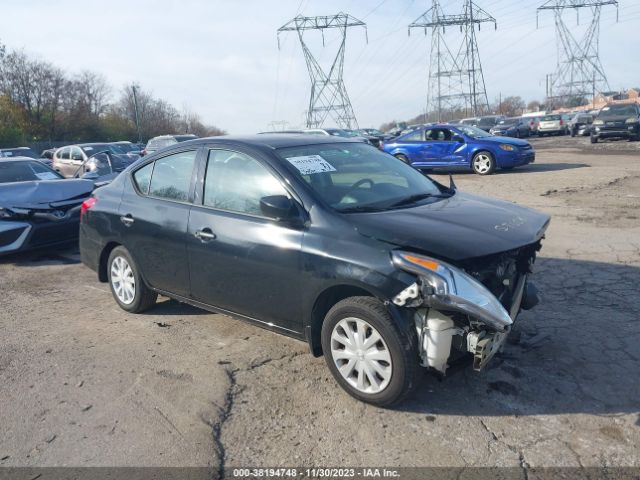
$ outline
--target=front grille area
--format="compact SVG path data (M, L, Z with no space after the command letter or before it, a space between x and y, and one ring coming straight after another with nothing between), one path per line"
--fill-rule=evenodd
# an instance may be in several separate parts
M6 246L11 244L17 240L27 227L22 227L0 232L0 247Z
M484 285L498 298L505 308L510 309L513 293L520 275L530 273L531 269L541 245L540 240L538 242L516 249L484 257L481 257L460 262L459 266Z
M42 246L50 244L61 243L66 241L73 240L79 235L79 227L78 223L72 222L66 222L63 224L51 224L37 228L33 233L29 242L29 246Z

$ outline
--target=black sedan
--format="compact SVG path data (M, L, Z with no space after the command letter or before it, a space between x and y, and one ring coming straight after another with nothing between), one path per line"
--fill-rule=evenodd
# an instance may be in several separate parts
M378 405L389 405L406 396L415 385L420 365L443 377L451 363L468 362L479 371L503 345L520 310L533 307L538 299L528 277L550 217L512 203L466 194L436 182L388 154L362 142L335 136L264 135L243 138L219 137L189 141L166 148L134 164L84 202L80 230L80 249L83 262L98 273L98 280L109 283L116 304L132 314L153 307L159 293L199 307L234 316L307 342L313 355L323 355L336 381L353 397Z
M82 202L89 197L94 188L94 183L88 179L65 180L59 174L37 160L17 157L10 160L0 158L0 255L38 248L49 247L77 240L79 215Z

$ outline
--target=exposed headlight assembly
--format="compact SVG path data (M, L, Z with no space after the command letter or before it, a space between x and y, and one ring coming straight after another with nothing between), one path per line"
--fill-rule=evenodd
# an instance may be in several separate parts
M506 331L513 322L509 314L496 297L483 285L475 279L460 269L437 259L402 251L393 251L392 260L396 267L419 276L422 281L424 299L426 304L438 310L457 311L471 316L498 331Z
M505 151L515 151L516 149L516 147L512 145L506 144L500 144L500 148Z
M634 124L639 122L638 118L634 117L630 117L632 118L628 118L625 122L627 124Z
M597 119L593 121L593 125L603 125L604 123L604 121L600 119Z

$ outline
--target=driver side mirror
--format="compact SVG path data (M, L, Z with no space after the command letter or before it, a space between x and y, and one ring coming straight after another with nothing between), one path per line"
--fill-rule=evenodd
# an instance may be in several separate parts
M459 143L465 143L465 141L463 137L459 135L453 135L452 137L452 141Z
M298 218L298 214L297 209L292 199L284 195L273 195L271 196L266 196L261 198L260 203L260 209L263 215L281 222L289 222Z

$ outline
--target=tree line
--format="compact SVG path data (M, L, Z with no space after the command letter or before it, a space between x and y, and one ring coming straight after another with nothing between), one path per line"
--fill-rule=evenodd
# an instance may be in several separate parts
M35 142L65 142L74 143L96 141L138 140L138 134L143 141L157 135L179 133L192 133L199 136L209 136L222 135L227 133L216 126L206 125L198 114L187 109L179 110L165 100L154 97L151 92L127 84L115 94L103 74L85 70L74 76L67 75L52 63L31 57L21 50L10 51L0 42L0 147L20 146ZM136 122L136 103L139 131Z

